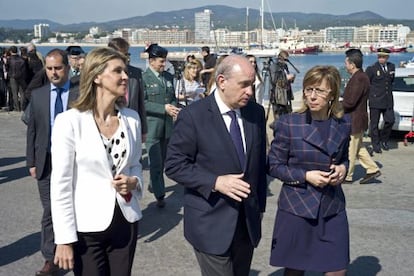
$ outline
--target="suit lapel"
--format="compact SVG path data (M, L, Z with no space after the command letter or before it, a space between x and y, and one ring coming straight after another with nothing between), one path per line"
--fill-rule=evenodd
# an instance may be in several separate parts
M124 114L122 109L118 109L121 114L120 119L120 123L123 131L124 129L126 137L126 138L131 137L132 137L131 129L128 121L125 115ZM125 167L129 160L129 157L132 150L133 144L132 144L134 139L126 139L127 143L126 144L126 150L127 154L125 158L124 157L117 173L120 173Z
M105 148L103 144L102 138L94 119L92 111L87 111L83 113L84 117L82 121L82 125L84 125L84 130L86 134L85 134L87 142L90 146L90 150L92 154L100 155L98 159L106 173L112 178L112 175L109 163L107 154Z
M254 135L254 126L252 122L253 120L249 120L250 116L249 107L245 107L241 109L241 115L243 122L244 134L245 138L246 150L246 163L248 162L252 147L253 143Z
M232 139L221 114L213 94L206 98L210 101L210 106L209 111L211 114L211 120L213 128L211 129L217 129L217 132L219 132L222 139L221 143L223 146L223 150L224 148L226 153L227 152L232 155L232 158L235 164L241 169L239 158L235 147L233 143ZM231 149L229 150L226 149Z
M347 135L339 125L340 124L338 120L334 119L331 122L330 126L329 137L327 145L327 150L330 157L335 156L340 148L341 145L345 139L348 139Z
M306 120L305 126L304 135L303 139L314 146L320 149L326 153L330 156L334 156L337 152L343 140L347 138L345 133L342 132L340 127L338 126L339 124L338 120L334 119L331 120L329 132L328 141L325 141L321 136L316 127L312 126L311 121L310 114L308 113L302 117Z

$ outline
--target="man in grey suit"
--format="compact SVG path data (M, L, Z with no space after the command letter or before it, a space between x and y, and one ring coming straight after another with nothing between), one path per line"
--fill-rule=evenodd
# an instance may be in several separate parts
M179 114L168 147L165 167L167 176L185 187L184 202L184 235L193 247L203 275L248 276L254 249L258 244L261 237L261 219L266 205L266 147L264 110L262 106L250 100L253 94L251 86L255 79L255 70L245 57L235 55L224 58L217 68L215 78L218 89L213 94L182 109Z
M49 82L43 86L32 91L31 100L31 106L27 132L26 159L30 174L33 178L37 179L38 187L43 210L43 214L41 224L41 251L46 261L42 269L36 272L36 276L41 276L52 275L58 271L58 267L53 264L53 261L55 248L51 214L50 193L51 158L50 149L50 139L55 117L59 112L65 111L68 107L69 103L75 100L79 93L77 85L73 83L69 80L69 72L70 68L67 55L65 51L58 49L53 49L46 55L45 62L45 69Z

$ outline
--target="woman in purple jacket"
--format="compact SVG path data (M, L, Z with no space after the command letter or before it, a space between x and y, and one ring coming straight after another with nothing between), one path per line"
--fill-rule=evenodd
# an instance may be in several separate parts
M303 82L303 107L297 112L282 116L278 120L275 127L275 135L268 157L269 174L283 182L279 198L271 251L270 264L274 266L285 267L285 275L304 275L305 270L323 272L327 275L345 275L347 266L349 262L349 230L345 207L345 198L340 184L343 182L348 166L348 149L350 133L350 120L344 113L339 102L340 88L340 76L338 70L332 66L315 66L306 73Z

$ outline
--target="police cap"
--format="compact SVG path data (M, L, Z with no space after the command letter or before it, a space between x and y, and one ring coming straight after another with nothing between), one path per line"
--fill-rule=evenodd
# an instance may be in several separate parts
M150 59L151 58L156 58L158 57L162 58L166 58L168 53L168 50L162 47L157 44L152 44L144 51L148 53Z
M66 53L67 51L68 55L73 55L77 56L81 54L84 54L85 53L83 49L79 46L75 45L77 46L68 46L66 49Z
M389 55L391 51L389 49L385 48L378 48L377 50L377 54L379 55L386 56L384 55L388 56Z

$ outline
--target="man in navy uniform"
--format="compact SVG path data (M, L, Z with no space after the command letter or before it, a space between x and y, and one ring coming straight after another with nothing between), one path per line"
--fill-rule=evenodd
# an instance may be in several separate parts
M367 68L366 72L370 80L369 104L370 114L370 130L371 142L375 153L382 153L382 149L388 152L389 148L388 142L392 129L395 120L393 106L394 107L392 90L395 73L395 65L388 61L390 50L385 48L379 48L377 51L378 57L378 61ZM382 114L384 122L383 130L378 130L378 125L381 114Z

